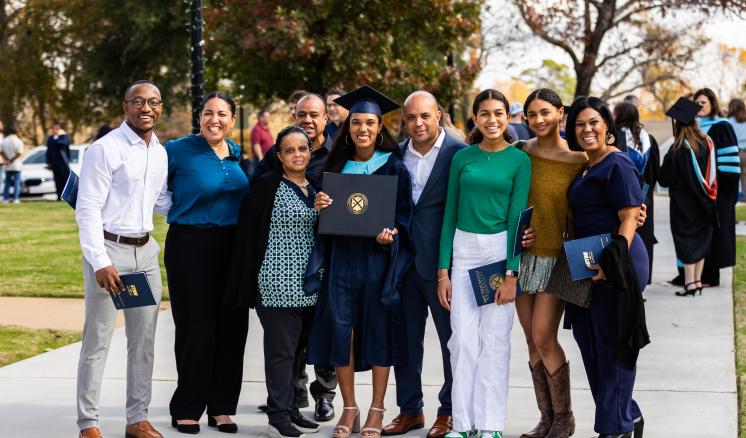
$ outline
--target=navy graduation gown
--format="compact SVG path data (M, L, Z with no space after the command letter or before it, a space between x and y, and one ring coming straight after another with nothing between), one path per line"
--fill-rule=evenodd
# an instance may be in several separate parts
M314 323L310 335L308 351L308 364L345 366L349 364L350 345L353 341L355 371L367 371L373 366L391 366L399 364L405 338L401 333L404 327L401 318L400 300L397 288L404 274L413 261L413 253L409 238L409 231L412 208L410 175L400 158L392 153L387 162L373 173L377 175L398 175L398 180L395 222L398 233L392 245L379 245L374 238L364 237L330 236L319 239L309 264L304 289L307 293L319 292ZM323 259L323 283L319 270Z

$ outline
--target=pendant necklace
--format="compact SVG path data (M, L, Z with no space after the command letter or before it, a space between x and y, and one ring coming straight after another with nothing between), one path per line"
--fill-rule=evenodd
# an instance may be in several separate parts
M601 157L595 164L591 165L590 159L589 161L581 175L581 178L584 178L589 173L590 169L601 161L602 161L606 154L606 152L607 146L604 146L604 150L602 153Z

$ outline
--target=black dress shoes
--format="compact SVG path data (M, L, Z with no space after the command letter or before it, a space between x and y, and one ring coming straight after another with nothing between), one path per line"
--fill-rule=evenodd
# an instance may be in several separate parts
M644 420L642 416L635 420L634 421L634 438L643 438Z
M266 413L268 410L268 405L265 403L262 404L257 406L257 410L263 413Z
M314 417L316 421L325 422L331 420L335 417L334 407L330 401L323 398L319 398L316 402L315 408Z
M217 420L212 416L208 416L208 426L216 428L221 432L226 433L238 433L238 428L235 423L231 423L217 424Z
M189 434L198 434L200 431L200 424L179 424L176 419L172 417L172 421L171 423L172 427L176 428L180 433Z

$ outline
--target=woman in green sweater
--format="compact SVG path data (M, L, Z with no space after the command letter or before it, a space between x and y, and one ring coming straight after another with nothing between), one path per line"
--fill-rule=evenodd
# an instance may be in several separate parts
M453 432L447 436L466 438L479 429L482 438L500 438L505 425L507 401L510 348L510 334L514 317L514 305L520 256L512 257L514 236L520 212L526 207L531 177L531 161L525 153L510 145L511 137L506 131L508 124L508 101L499 91L488 89L477 95L473 104L473 117L476 127L470 136L471 146L458 152L452 160L439 257L438 292L440 303L451 312L452 335L448 343L453 375L452 401L453 407ZM478 307L467 270L503 260L507 261L506 275L495 296L495 303Z

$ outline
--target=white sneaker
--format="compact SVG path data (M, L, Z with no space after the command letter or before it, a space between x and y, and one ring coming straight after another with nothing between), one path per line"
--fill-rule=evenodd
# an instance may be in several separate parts
M20 204L20 200L17 200L17 199L12 202L15 204Z

